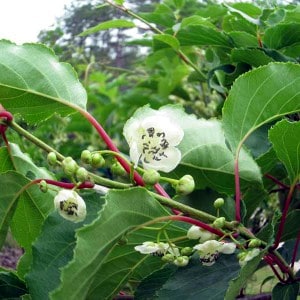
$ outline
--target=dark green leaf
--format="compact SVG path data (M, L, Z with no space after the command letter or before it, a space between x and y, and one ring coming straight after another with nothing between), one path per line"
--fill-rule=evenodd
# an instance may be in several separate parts
M243 62L248 64L254 67L258 67L264 65L265 65L273 61L274 61L271 57L267 56L264 52L258 49L233 49L231 53L231 57L233 62Z
M297 283L287 284L285 284L279 283L275 286L272 292L272 299L275 300L296 300L298 295L299 289L299 282L295 282Z
M286 221L284 225L284 230L281 239L281 241L285 241L296 238L299 232L300 228L299 224L300 214L300 209L298 209L291 211L288 215ZM278 231L279 226L279 222L278 222L275 228L275 231Z
M2 272L4 271L0 272L0 298L3 299L7 299L18 298L27 293L27 289L24 282L19 279L13 272Z
M192 259L187 267L179 268L170 278L157 293L157 299L170 299L179 300L187 298L191 300L208 299L223 300L226 291L228 287L228 282L237 275L240 268L235 255L222 255L213 266L202 266L198 259Z
M34 123L47 119L54 113L58 113L64 115L74 112L69 106L79 106L85 109L86 101L86 93L82 86L79 82L75 73L71 66L67 64L59 63L57 58L51 50L40 44L25 44L21 46L2 40L0 44L0 103L8 110L13 113L19 113L27 122Z
M256 37L246 32L238 31L232 31L227 34L232 38L232 39L234 43L235 47L257 47L258 45L258 41Z

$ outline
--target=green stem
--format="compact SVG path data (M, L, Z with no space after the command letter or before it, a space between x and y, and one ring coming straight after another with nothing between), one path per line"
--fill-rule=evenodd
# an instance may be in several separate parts
M161 30L154 26L150 23L138 15L133 12L122 5L119 5L109 0L104 0L105 2L114 7L120 10L134 18L138 20L147 25L150 29L152 31L155 33L160 34L165 34ZM174 48L174 50L178 55L181 59L183 61L188 65L194 69L201 77L206 78L206 76L190 59L180 50L175 50Z
M63 155L47 144L24 129L15 122L11 121L8 125L19 134L21 135L33 143L40 148L49 153L50 152L54 152L59 160L62 161L66 158ZM101 177L93 173L89 172L89 176L98 184L113 188L119 188L123 189L132 186L131 184L126 184L118 182L113 181L106 178Z

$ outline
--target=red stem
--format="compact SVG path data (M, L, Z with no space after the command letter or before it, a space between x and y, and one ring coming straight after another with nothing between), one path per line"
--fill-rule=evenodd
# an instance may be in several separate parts
M264 176L269 179L276 183L277 185L285 189L289 189L290 187L287 185L283 183L273 176L269 174L265 174Z
M291 268L295 267L294 266L295 260L296 262L297 254L298 250L300 241L300 232L299 230L297 237L295 245L293 251L292 259L291 264Z
M287 281L283 279L280 275L276 269L273 264L273 259L269 256L268 255L264 257L264 259L268 264L271 268L273 272L276 276L280 282L284 283Z
M169 216L169 218L167 219L181 221L183 222L192 224L202 228L208 231L221 237L225 236L223 235L225 234L221 231L207 224L195 219L185 216L173 215L175 216Z
M237 222L241 222L241 209L240 204L241 200L240 185L239 171L238 158L238 154L237 157L235 161L234 171L235 175L235 218Z
M270 248L275 249L278 247L278 246L280 242L284 228L288 211L293 194L295 188L295 184L290 187L290 189L285 202L283 211L280 222L278 230L276 236L275 241L272 247Z
M72 183L67 183L53 180L49 179L35 179L34 181L33 179L33 183L41 183L39 182L44 181L48 184L53 185L66 189L73 189L76 185ZM94 183L88 182L84 182L78 186L76 187L79 189L89 188L93 188L94 187Z

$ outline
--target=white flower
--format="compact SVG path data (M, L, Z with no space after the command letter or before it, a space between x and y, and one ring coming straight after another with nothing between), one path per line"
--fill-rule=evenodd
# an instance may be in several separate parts
M239 260L239 263L241 267L245 266L247 262L251 260L255 257L260 253L260 250L257 248L253 248L255 249L252 249L246 252L242 256Z
M193 225L189 228L189 229L187 233L187 237L190 239L200 239L199 242L203 242L217 238L216 237L216 235L208 231L203 229L203 228Z
M59 193L55 196L54 201L55 208L56 208L61 216L66 219L75 222L79 222L84 220L86 216L86 206L84 201L75 191L71 190L64 190L66 189L59 191Z
M187 265L189 261L189 257L187 256L179 256L178 258L177 256L173 262L176 266L178 266L183 267Z
M231 254L234 252L236 247L234 243L227 243L221 242L214 240L210 240L201 244L195 245L193 249L197 250L201 261L203 265L208 266L209 266L213 265L218 258L220 254L220 253L227 254Z
M142 243L142 245L135 246L134 249L142 254L151 254L161 256L167 253L167 252L175 256L179 256L180 253L178 248L172 247L167 243L160 242L158 243L153 242L149 241L147 241Z
M181 159L181 152L176 148L183 138L184 134L183 130L176 122L167 110L154 110L148 107L144 107L137 111L134 116L127 121L123 129L123 133L130 147L130 157L136 167L141 159L144 168L149 169L160 170L164 172L169 172L175 168L179 163Z

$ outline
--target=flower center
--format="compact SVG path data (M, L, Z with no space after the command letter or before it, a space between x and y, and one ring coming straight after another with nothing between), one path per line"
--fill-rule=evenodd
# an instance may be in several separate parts
M60 209L65 212L69 215L73 215L78 216L78 205L72 201L73 199L71 198L65 201L60 201Z
M141 141L142 149L141 158L144 162L145 163L150 163L151 160L157 161L161 161L164 157L166 158L168 157L165 152L165 150L169 148L169 143L166 138L166 134L165 132L156 130L154 127L150 127L145 130L144 131L141 137Z

